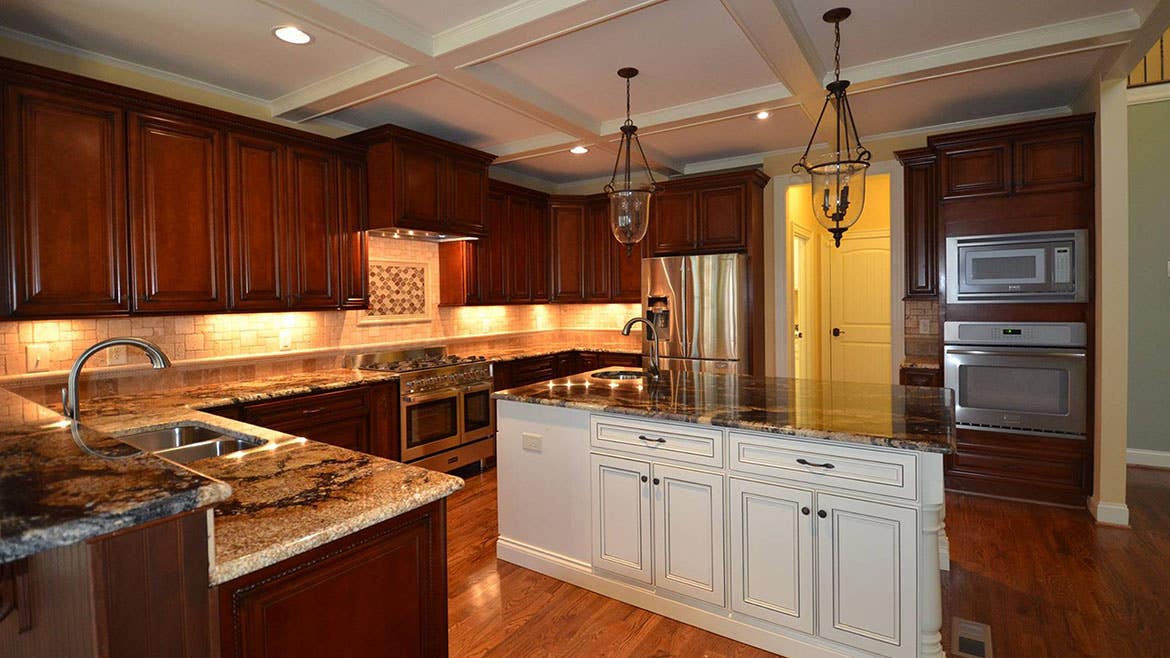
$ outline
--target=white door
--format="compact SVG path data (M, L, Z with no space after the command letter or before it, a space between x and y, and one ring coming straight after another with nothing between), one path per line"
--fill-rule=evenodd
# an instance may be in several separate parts
M813 562L814 518L811 513L814 498L810 491L730 478L731 509L731 606L734 611L811 634L814 630L813 599L815 572Z
M793 363L792 376L798 378L813 378L815 370L815 339L816 323L811 311L815 293L812 284L811 270L813 254L810 250L811 236L802 233L799 228L794 226L792 245L793 263L792 316Z
M880 655L901 658L915 656L917 651L916 608L916 511L838 496L818 494L816 498L817 513L818 597L818 634L822 637Z
M888 231L872 231L857 234L847 233L838 249L825 240L827 256L822 262L827 264L827 275L823 275L822 282L828 281L828 314L826 338L829 342L829 368L825 378L835 381L848 381L890 384L892 376L891 364L890 243Z
M591 467L593 472L592 493L593 540L592 563L594 568L602 569L649 584L652 578L652 570L650 486L649 482L650 466L645 462L598 455L591 455Z
M655 528L655 586L720 606L725 605L724 562L723 475L654 463L652 470L653 509Z

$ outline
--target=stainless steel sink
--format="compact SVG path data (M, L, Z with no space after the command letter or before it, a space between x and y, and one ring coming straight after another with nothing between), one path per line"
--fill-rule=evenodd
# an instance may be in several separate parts
M207 458L220 456L260 446L261 442L244 440L232 437L222 437L216 440L191 444L156 452L155 455L178 463L185 464Z
M642 370L607 370L597 373L593 373L591 377L602 379L615 380L628 380L644 378L645 374Z
M190 424L185 424L161 429L148 431L116 437L121 441L145 452L149 452L179 463L187 463L210 457L219 456L263 445L265 441L226 436L221 431Z

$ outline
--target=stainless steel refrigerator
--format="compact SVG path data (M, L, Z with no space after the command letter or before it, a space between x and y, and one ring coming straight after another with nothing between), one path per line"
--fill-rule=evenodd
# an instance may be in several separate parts
M748 326L747 301L748 271L746 254L716 254L712 255L647 258L642 261L642 300L645 317L656 327L660 344L661 366L665 369L736 373L746 372L750 365L746 363ZM650 354L650 331L644 329L643 354Z

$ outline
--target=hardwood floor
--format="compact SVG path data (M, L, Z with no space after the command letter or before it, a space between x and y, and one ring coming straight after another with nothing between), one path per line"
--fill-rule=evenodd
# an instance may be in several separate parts
M1132 530L1096 526L1087 512L957 494L947 495L947 523L951 545L952 571L943 573L944 615L944 648L950 650L951 616L989 624L997 658L1095 656L1170 657L1170 471L1131 468L1128 475ZM774 655L495 559L497 474L491 470L465 476L468 485L449 499L449 588L450 656L477 656L769 656Z

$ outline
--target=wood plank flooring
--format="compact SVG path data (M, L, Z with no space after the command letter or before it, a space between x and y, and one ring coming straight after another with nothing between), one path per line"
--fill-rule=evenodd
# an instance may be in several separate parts
M950 651L951 616L990 624L996 658L1096 656L1170 658L1170 471L1131 468L1128 475L1132 530L1096 526L1087 512L956 494L947 495L947 522L951 545L952 571L943 574L944 648ZM468 486L449 499L449 620L450 656L550 656L757 657L774 655L495 559L497 474L493 470L466 476Z

